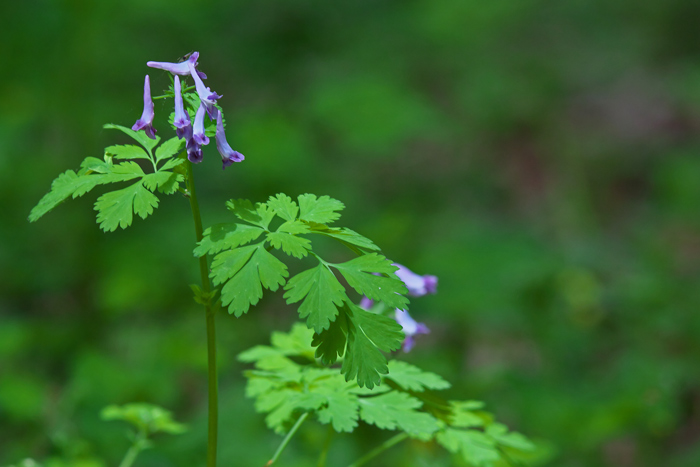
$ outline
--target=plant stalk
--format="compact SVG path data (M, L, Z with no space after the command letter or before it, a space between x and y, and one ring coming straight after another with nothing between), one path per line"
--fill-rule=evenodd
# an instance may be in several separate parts
M331 424L328 425L328 430L325 442L322 450L319 456L317 467L325 467L327 458L327 454L328 454L333 436L335 432Z
M378 455L407 438L408 438L408 434L404 432L397 435L389 439L376 448L371 451L359 459L348 466L349 467L359 467L363 465Z
M208 371L208 432L207 455L207 467L216 467L218 432L218 380L216 360L216 338L215 317L210 301L206 301L205 309L207 337ZM196 193L192 163L188 161L187 166L189 198L194 222L197 243L203 239L203 230L201 216ZM211 291L209 276L209 269L206 255L199 258L199 265L203 292L206 297Z
M274 464L298 429L305 420L309 417L309 412L306 412L301 415L297 421L283 440L271 459L266 463L265 467L268 467Z
M144 432L139 432L136 436L133 443L127 451L124 457L118 467L131 467L136 458L140 452L144 449L144 445L146 440L146 436Z

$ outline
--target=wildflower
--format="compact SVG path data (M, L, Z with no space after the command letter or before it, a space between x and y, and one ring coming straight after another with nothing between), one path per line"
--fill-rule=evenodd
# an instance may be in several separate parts
M176 75L174 79L175 107L175 111L174 124L176 128L176 132L179 139L185 138L188 142L192 137L192 127L190 117L183 105L183 101L179 76Z
M204 127L204 120L205 106L202 101L196 113L195 118L193 132L193 138L195 142L199 145L205 145L209 144L209 139L206 135Z
M189 161L196 164L202 161L203 157L202 147L193 138L189 138L187 142L186 148Z
M192 74L191 66L196 69L195 73L200 79L205 79L208 77L203 72L196 70L197 63L199 52L193 52L188 58L187 60L179 63L148 61L147 66L168 71L174 75L187 76Z
M235 162L242 162L245 158L242 154L232 149L228 143L225 136L223 124L223 120L219 111L216 118L217 119L216 134L215 138L217 147L222 157L223 165L223 169Z
M395 313L395 320L402 326L405 337L402 347L404 352L409 352L412 348L414 346L415 340L414 336L420 334L427 334L431 332L424 323L418 323L409 315L408 311L396 308Z
M144 107L142 115L140 119L136 121L131 130L137 131L143 129L147 136L152 139L155 139L155 135L156 131L152 124L154 116L154 105L151 98L150 85L150 80L148 75L146 74L144 86Z
M215 92L211 91L209 87L206 87L198 75L192 63L188 61L190 72L194 80L197 93L199 96L201 101L205 106L207 113L212 121L217 118L218 112L214 104L215 101L222 97Z
M395 274L403 281L407 288L409 296L419 297L429 293L432 294L436 293L437 285L438 280L436 276L430 275L421 276L414 273L404 266L397 263L392 264L399 268Z

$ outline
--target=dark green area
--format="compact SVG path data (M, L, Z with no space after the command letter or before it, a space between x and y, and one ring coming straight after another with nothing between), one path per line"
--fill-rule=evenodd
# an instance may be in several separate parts
M513 429L553 444L555 466L649 466L690 467L700 464L700 239L700 6L696 1L513 1L414 0L410 1L54 2L9 2L0 16L0 48L4 65L0 85L0 466L26 457L83 459L81 466L116 465L127 448L124 425L99 419L104 405L146 402L163 406L191 428L186 434L155 439L157 448L141 454L137 466L202 466L206 441L206 355L204 318L187 284L199 282L188 201L178 196L166 197L148 220L136 219L130 229L104 234L95 222L94 193L65 203L33 225L25 219L55 177L90 155L101 159L104 147L130 142L102 124L131 125L141 115L143 74L150 73L154 95L169 86L167 73L145 67L147 60L172 61L195 49L226 114L228 142L247 159L223 171L212 143L196 173L205 225L229 221L223 203L232 198L263 200L276 193L328 195L344 202L343 224L374 240L388 257L420 273L440 277L439 294L412 301L411 314L432 328L403 359L452 381L451 398L481 400ZM277 291L240 319L222 313L219 319L221 396L220 465L263 465L280 442L244 397L243 365L234 358L241 350L269 341L270 330L288 331L297 314ZM412 441L394 447L371 465L460 465L436 446ZM328 465L346 465L390 436L367 427L335 438ZM309 466L325 441L326 428L307 421L285 452L279 465ZM156 126L163 139L174 135L164 123L172 102L156 101Z

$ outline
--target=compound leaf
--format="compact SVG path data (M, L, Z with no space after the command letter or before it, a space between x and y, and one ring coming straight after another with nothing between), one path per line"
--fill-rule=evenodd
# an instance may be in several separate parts
M156 163L157 163L164 159L173 157L175 155L183 149L185 141L185 139L180 139L176 136L165 141L157 148L155 153Z
M322 196L319 198L312 194L307 193L299 196L298 198L300 210L300 219L305 221L314 222L322 224L328 224L340 218L340 214L336 212L341 210L345 207L343 203L328 196Z
M401 361L391 360L388 364L389 374L384 377L391 380L404 390L408 391L421 392L426 389L439 390L446 389L451 387L450 383L434 373L424 371L413 365Z
M348 342L341 371L345 376L347 382L355 378L360 387L366 386L370 389L379 384L381 380L380 375L388 373L387 361L380 350L388 352L399 348L403 339L402 327L392 319L381 315L370 313L354 305L346 303L343 308L349 321L348 326Z
M221 290L221 297L222 305L228 306L229 313L239 316L248 311L251 305L255 305L262 296L262 287L275 291L279 286L284 284L288 274L286 265L266 251L262 243L260 244L228 251L221 253L215 258L215 262L221 256L235 255L235 251L253 249L252 256L245 253L240 257L236 257L228 271L229 279ZM212 273L215 277L215 281L222 282L220 273L212 263ZM246 263L242 261L245 256L249 257ZM242 262L244 266L240 267ZM231 274L233 270L237 271Z
M153 208L157 207L158 203L157 197L143 187L141 181L123 189L106 193L99 197L95 204L95 210L98 210L97 220L104 231L114 231L118 227L124 229L131 225L133 218L133 212L135 212L144 219L153 212Z
M421 401L405 393L392 391L381 395L359 399L360 409L360 416L365 422L373 424L382 429L393 430L398 428L414 436L427 437L439 429L437 421L433 416L417 410L423 405Z
M226 224L216 224L208 228L204 231L203 238L194 251L195 256L200 257L206 254L215 254L222 250L236 248L257 239L264 231L262 228L245 224L224 223Z
M266 204L280 217L287 221L293 221L296 217L299 209L296 203L288 196L282 193L270 197Z
M492 467L494 462L500 460L500 455L496 445L495 441L480 431L472 430L458 430L450 428L444 430L439 432L436 437L437 441L450 452L457 453L459 452L467 463L476 467Z
M267 239L274 248L279 249L281 248L286 254L300 259L306 256L311 248L311 242L307 239L302 237L298 237L285 232L278 232L272 232L267 234Z
M160 141L160 137L156 136L155 135L155 139L151 139L143 132L138 132L122 126L114 124L105 124L102 128L109 129L116 129L121 131L128 135L143 146L149 151L153 149Z
M403 294L407 293L406 285L393 274L397 269L391 262L384 257L375 253L371 253L356 258L347 262L332 265L338 269L352 287L360 294L374 300L382 300L389 308L405 309L409 301ZM388 274L388 277L374 275L373 273Z
M150 158L144 149L138 146L134 145L113 145L105 148L105 154L111 155L117 159L143 159L150 160Z
M341 306L347 298L344 288L325 264L320 263L316 267L302 272L291 278L285 287L286 291L284 297L289 305L304 300L298 310L301 318L308 317L307 322L308 327L313 328L317 333L321 333L324 329L327 329L338 313L337 306Z

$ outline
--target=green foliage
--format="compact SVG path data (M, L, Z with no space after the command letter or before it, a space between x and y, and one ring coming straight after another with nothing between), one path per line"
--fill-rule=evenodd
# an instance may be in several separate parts
M106 124L104 128L121 130L143 146L127 145L113 145L105 149L104 160L88 157L82 163L79 171L68 170L54 180L51 189L30 212L29 219L33 223L69 197L78 198L99 185L138 180L128 187L106 193L100 196L95 204L98 222L104 231L115 231L118 227L125 229L132 224L134 213L144 219L158 207L159 198L153 193L172 194L178 190L179 184L184 178L178 167L184 161L184 157L173 157L183 149L184 140L174 137L161 144L153 156L153 148L161 141L158 136L154 141L143 134L118 125ZM154 171L146 174L139 164L133 160L145 159L150 161ZM128 161L114 164L114 159Z
M316 354L327 364L333 363L344 354L342 372L347 380L356 379L359 385L371 388L381 382L380 375L388 373L386 359L382 353L397 350L402 340L401 326L391 319L359 309L351 301L337 274L341 275L356 292L382 302L389 308L405 308L408 303L405 285L393 274L397 269L390 260L377 253L378 248L368 239L349 229L330 227L326 225L338 219L344 204L327 196L299 195L298 203L282 193L270 197L267 202L254 204L242 199L228 201L227 208L243 223L217 224L205 230L203 239L194 250L196 257L212 253L211 277L215 285L221 285L221 302L230 313L240 317L262 298L264 288L274 291L283 285L287 304L300 303L298 310L300 317L306 320L307 326L315 331L314 344L317 348ZM325 261L312 251L312 241L306 236L321 235L337 240L359 256L344 263L332 263ZM287 266L269 252L274 249L300 260L310 255L317 261L316 265L289 278Z
M240 354L238 360L255 364L255 369L246 372L247 380L246 395L255 399L256 410L266 414L266 424L277 433L286 433L302 412L313 412L320 423L330 424L336 432L352 432L361 421L381 429L402 431L412 438L428 442L433 440L475 467L491 467L514 456L519 457L535 450L535 445L521 434L509 431L505 425L495 422L492 414L482 411L483 403L476 401L447 401L425 390L449 389L450 384L438 375L424 371L413 365L395 360L389 362L389 373L381 377L387 384L363 387L353 381L346 381L338 368L322 368L314 357L313 332L296 323L289 333L273 332L271 346L256 346Z
M170 412L160 407L154 405L143 403L132 403L121 406L113 405L105 407L101 413L102 420L122 420L128 422L140 432L144 432L147 435L155 434L160 432L172 434L180 434L186 431L186 426L174 421Z

